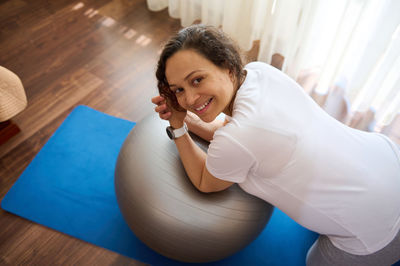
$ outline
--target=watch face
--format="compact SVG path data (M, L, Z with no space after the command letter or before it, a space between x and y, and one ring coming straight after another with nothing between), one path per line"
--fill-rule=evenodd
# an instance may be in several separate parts
M166 130L167 133L170 139L174 139L174 135L173 130L171 127L167 127Z

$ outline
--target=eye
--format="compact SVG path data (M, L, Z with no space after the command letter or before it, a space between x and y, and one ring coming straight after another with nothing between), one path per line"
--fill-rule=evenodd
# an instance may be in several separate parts
M193 82L192 82L194 86L195 86L199 85L202 80L203 80L203 77L201 77L194 79Z
M179 93L183 92L184 89L182 88L178 88L172 91L176 94L180 94Z

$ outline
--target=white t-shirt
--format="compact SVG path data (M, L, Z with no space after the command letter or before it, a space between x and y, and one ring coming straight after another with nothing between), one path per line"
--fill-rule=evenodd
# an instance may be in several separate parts
M242 189L276 206L304 227L321 234L327 235L335 246L350 253L360 255L370 254L381 249L393 240L400 227L400 153L394 143L381 134L364 132L349 127L337 121L320 108L303 90L297 83L280 71L264 63L256 62L246 65L247 75L235 98L232 117L227 125L217 130L209 147L206 166L210 173L218 178L238 183Z

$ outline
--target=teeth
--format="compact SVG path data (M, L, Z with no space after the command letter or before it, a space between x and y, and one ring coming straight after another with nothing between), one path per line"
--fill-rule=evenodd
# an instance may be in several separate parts
M197 108L195 108L196 111L200 111L206 107L211 101L211 100L213 98L209 99L206 103L201 106Z

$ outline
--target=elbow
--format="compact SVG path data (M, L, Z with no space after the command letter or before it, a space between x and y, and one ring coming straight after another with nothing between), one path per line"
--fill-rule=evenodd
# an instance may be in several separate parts
M212 186L207 185L206 178L205 179L204 175L201 175L199 184L196 187L200 192L205 193L211 193L216 191L211 187Z
M200 182L199 186L197 186L197 188L200 192L205 193L209 193L218 192L226 189L229 186L217 186L214 184L213 186L213 183Z
M210 193L215 192L215 191L209 188L202 186L199 185L197 188L200 192L204 193L208 193L206 194Z
M201 192L203 193L207 193L208 195L208 193L219 192L224 190L228 187L214 188L216 187L200 187L200 185L197 189Z
M196 187L197 189L198 190L203 193L209 193L214 192L210 189L211 188L207 186L206 187L205 182L203 182L204 178L202 176L199 183Z
M198 177L199 182L197 183L196 188L200 191L204 193L208 193L217 192L224 190L233 184L232 182L224 181L216 178L212 176L207 172L205 166L199 178Z

